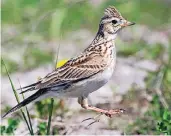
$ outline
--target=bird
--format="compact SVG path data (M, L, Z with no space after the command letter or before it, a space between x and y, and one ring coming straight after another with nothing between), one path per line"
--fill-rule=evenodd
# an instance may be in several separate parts
M115 39L120 29L136 24L125 19L117 9L113 6L110 6L105 9L104 14L100 20L99 27L97 33L95 37L87 48L83 50L80 54L74 57L69 60L62 66L57 68L50 73L49 73L38 81L34 83L27 86L21 88L23 91L20 93L25 93L29 91L34 91L34 93L30 96L12 108L3 115L2 118L6 117L7 115L16 111L30 103L33 102L39 101L46 98L60 98L58 99L67 98L78 98L78 102L82 108L104 114L109 117L118 113L122 113L123 111L122 109L106 110L95 107L88 104L88 95L97 90L106 84L111 78L115 68L116 62L116 56Z

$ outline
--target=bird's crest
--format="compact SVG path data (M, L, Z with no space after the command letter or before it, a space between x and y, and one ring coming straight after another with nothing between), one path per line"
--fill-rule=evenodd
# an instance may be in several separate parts
M118 10L113 6L108 6L110 7L106 8L104 13L106 17L112 17L123 18Z

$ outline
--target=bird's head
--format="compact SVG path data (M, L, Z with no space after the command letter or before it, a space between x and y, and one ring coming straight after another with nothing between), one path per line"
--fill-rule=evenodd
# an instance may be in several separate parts
M127 26L130 26L136 24L134 23L133 23L123 18L120 13L119 13L115 7L111 6L109 6L109 7L105 9L104 15L101 20L100 23L99 28L100 26L99 30L103 32L104 34L108 34L112 35L110 34L116 35L117 32L121 29Z

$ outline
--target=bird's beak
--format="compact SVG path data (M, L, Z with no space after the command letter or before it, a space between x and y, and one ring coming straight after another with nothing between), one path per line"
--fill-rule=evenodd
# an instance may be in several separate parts
M136 24L133 22L126 21L122 23L121 26L123 27L130 26Z

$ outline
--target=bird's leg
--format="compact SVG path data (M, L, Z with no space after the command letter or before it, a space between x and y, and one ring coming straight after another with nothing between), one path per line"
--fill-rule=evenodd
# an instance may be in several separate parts
M81 97L79 99L78 97L78 102L82 107L83 108L89 110L91 110L102 113L103 114L104 114L109 117L112 117L112 115L117 115L122 113L125 111L122 109L118 109L110 110L106 110L95 107L88 105L88 101L87 98Z

